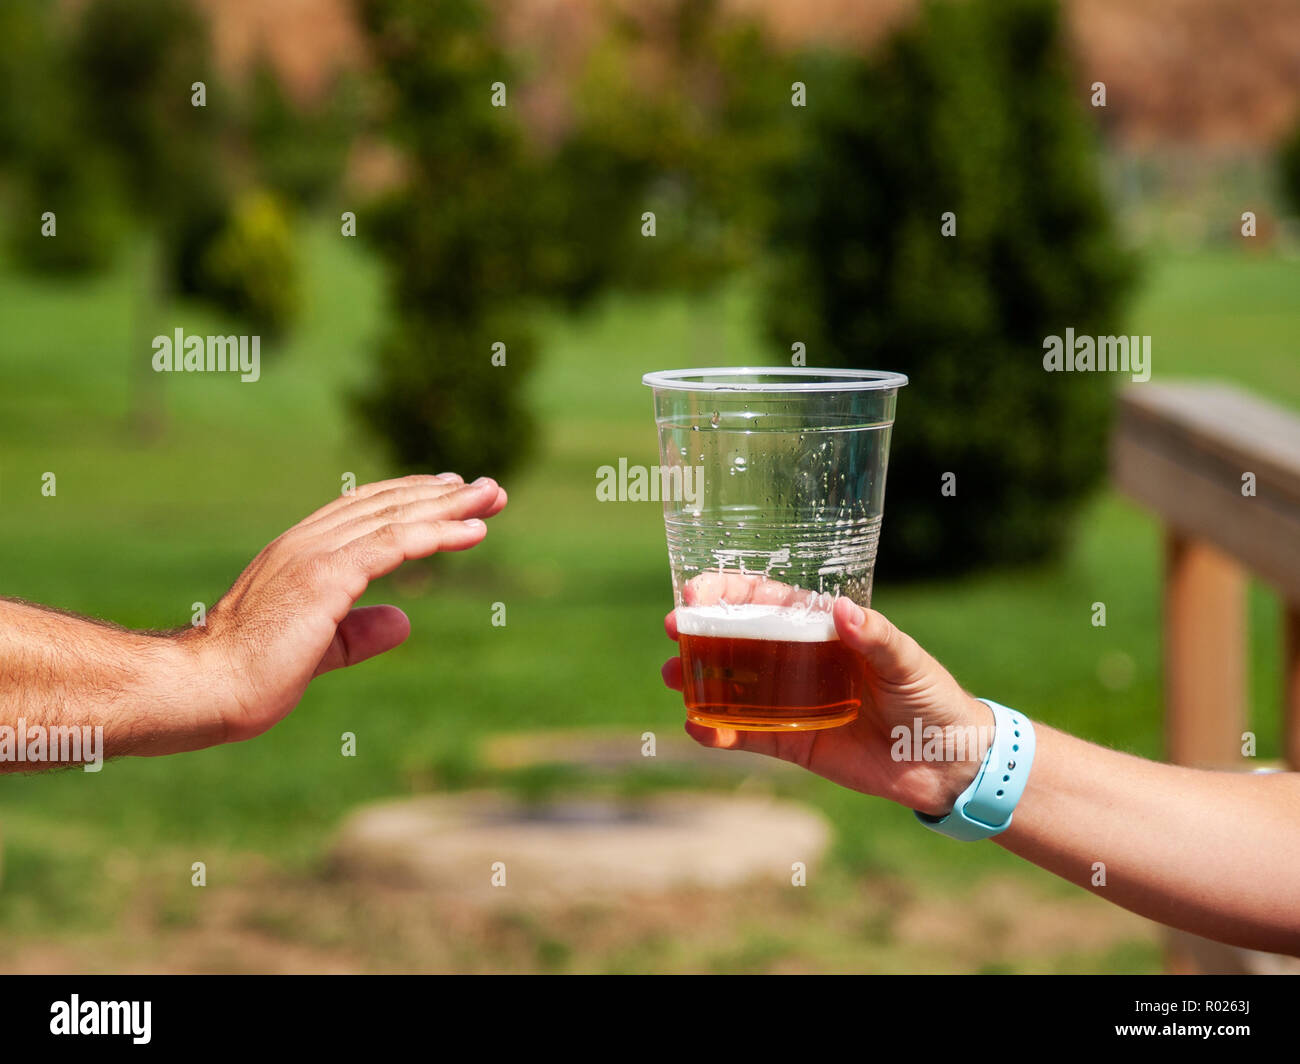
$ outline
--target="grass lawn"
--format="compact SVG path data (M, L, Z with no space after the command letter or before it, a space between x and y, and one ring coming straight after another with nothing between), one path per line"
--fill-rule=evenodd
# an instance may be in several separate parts
M655 438L642 372L671 365L758 361L748 292L740 285L708 300L609 301L581 318L548 323L543 363L530 383L544 438L481 549L441 558L371 589L366 601L399 603L414 622L409 643L384 658L317 682L287 721L252 743L165 759L116 761L99 773L0 777L0 967L182 965L167 943L205 925L204 900L226 887L260 885L247 919L267 949L314 964L302 950L331 948L362 967L420 965L398 953L375 953L366 917L343 912L316 872L332 830L357 803L414 791L495 781L476 757L476 741L493 732L593 724L669 734L681 728L681 701L661 686L657 672L670 648L659 627L671 595L658 505L597 503L594 470L609 461L655 462ZM338 492L345 471L365 480L389 475L383 452L347 413L347 391L365 377L368 345L382 321L379 269L351 243L318 229L308 240L310 302L302 325L282 349L263 352L263 380L141 376L155 332L217 332L221 323L196 311L143 313L127 268L88 282L53 283L0 271L0 592L148 628L188 624L193 602L213 603L264 543ZM522 915L476 953L501 968L766 970L788 968L1125 971L1158 969L1156 938L1138 921L1095 941L998 949L993 921L981 955L945 952L944 939L894 917L978 898L988 914L1008 895L1030 898L1053 920L1080 893L991 846L961 847L917 828L909 812L798 777L778 787L822 809L835 826L834 858L796 903L759 892L726 911L728 933L697 945L662 929L602 946L577 923L541 930ZM1155 757L1160 749L1159 530L1149 517L1107 493L1090 505L1061 564L924 587L878 586L876 604L930 648L969 687L1095 740ZM1221 253L1153 263L1129 330L1153 335L1154 380L1182 374L1230 379L1300 409L1295 294L1299 262ZM1253 704L1262 757L1278 754L1278 625L1273 597L1257 588L1251 598ZM160 438L142 443L126 426L140 393L162 401L168 416ZM207 862L209 896L189 887L192 861ZM339 756L342 732L357 734L358 757ZM1090 625L1092 602L1107 603L1107 627ZM211 960L210 967L260 967L258 959ZM899 406L923 401L924 382L915 381ZM41 496L43 473L57 474L57 496ZM474 966L454 951L431 965ZM507 626L491 626L495 602L506 604ZM913 907L890 906L887 884Z

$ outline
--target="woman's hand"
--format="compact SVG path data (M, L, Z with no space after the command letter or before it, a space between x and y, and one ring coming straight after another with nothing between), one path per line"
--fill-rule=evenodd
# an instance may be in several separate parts
M986 705L966 693L944 667L879 612L863 609L845 597L834 603L834 620L839 639L860 655L865 670L867 698L856 721L836 728L801 732L746 731L714 729L687 721L686 731L702 745L724 749L743 749L791 761L837 783L861 792L885 797L933 816L950 813L956 798L974 778L992 735L993 715ZM688 584L683 594L687 605L706 605L714 602L795 605L805 593L761 576L706 574ZM908 730L907 750L912 752L914 728L970 728L965 760L906 760L892 756L899 743L893 731L900 725ZM676 656L664 664L663 677L668 686L681 691L683 678L681 658ZM667 615L665 626L670 639L678 639L675 610Z

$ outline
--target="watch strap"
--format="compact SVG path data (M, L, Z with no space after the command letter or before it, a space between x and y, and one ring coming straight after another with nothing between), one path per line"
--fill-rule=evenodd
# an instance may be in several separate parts
M990 700L980 698L993 712L995 725L993 740L973 781L958 797L951 812L939 819L916 811L917 818L930 829L961 841L975 841L999 834L1010 826L1014 810L1025 788L1033 761L1036 745L1033 726L1025 715Z

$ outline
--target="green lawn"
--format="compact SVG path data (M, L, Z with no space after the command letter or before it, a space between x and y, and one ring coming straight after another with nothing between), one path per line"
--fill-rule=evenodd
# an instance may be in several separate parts
M119 931L141 907L152 913L142 960L188 910L190 862L208 860L210 883L238 880L249 854L309 876L340 817L365 800L484 780L474 742L489 732L593 724L672 733L681 727L682 705L657 679L669 646L659 627L671 593L657 505L597 503L595 468L618 458L653 464L656 444L642 372L663 366L758 360L750 293L741 284L710 300L611 301L578 319L547 323L543 362L529 386L545 432L527 472L507 483L512 501L478 551L436 559L419 578L385 581L366 600L399 603L414 621L410 642L384 658L316 683L290 718L255 742L167 759L113 762L98 776L75 772L0 779L4 877L0 885L0 960L36 940L73 943ZM0 592L148 628L187 624L194 601L213 602L267 540L338 492L344 471L364 480L387 475L384 454L347 413L346 391L366 375L367 346L381 322L379 270L354 245L320 229L308 241L310 304L303 324L283 349L264 353L263 380L254 386L208 376L140 377L152 335L180 326L207 334L220 324L192 310L143 318L126 268L91 282L54 284L0 271ZM920 639L970 687L1085 736L1153 757L1159 755L1159 529L1147 516L1107 493L1088 508L1068 556L1058 565L926 587L878 586L875 604ZM1129 331L1153 334L1154 379L1178 375L1224 377L1300 408L1295 261L1216 254L1152 264ZM1074 891L991 846L960 847L917 828L909 812L804 778L781 786L824 810L837 827L834 860L818 904L831 913L865 876L902 881L951 902L988 877L1008 877L1051 899ZM1262 757L1278 754L1276 603L1260 589L1252 594L1254 705ZM825 921L807 935L812 965L906 967L907 958L863 932L859 952ZM1054 959L1060 970L1155 970L1159 956L1148 939ZM580 944L556 963L576 969L694 964L670 943L625 957L589 952ZM168 419L162 437L144 444L127 429L133 383L163 392ZM719 970L764 969L794 948L751 933L708 963ZM359 757L340 757L341 732L357 733ZM1092 602L1107 603L1108 627L1090 625ZM57 474L57 497L41 497L41 475ZM505 628L490 625L494 602L508 608ZM903 404L924 401L924 381L914 381Z

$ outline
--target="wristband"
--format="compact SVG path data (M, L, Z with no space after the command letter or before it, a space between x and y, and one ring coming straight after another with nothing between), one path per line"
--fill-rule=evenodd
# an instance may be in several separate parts
M995 724L994 738L974 780L958 797L951 812L939 819L916 811L915 816L930 829L961 841L975 841L997 835L1010 826L1014 809L1026 786L1035 751L1035 734L1032 724L1023 714L986 699L981 699L993 712Z

